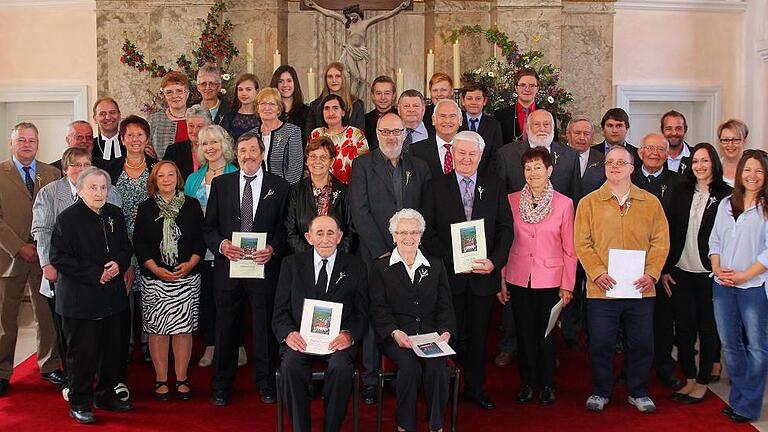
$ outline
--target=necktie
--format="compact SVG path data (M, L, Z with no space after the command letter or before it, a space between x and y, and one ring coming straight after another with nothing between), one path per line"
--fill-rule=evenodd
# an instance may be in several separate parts
M446 154L445 156L443 169L445 174L449 173L450 172L454 169L452 156L451 151L452 144L451 143L447 143L442 146L444 146L446 150Z
M31 167L26 166L22 167L22 168L25 174L25 184L29 192L30 196L34 196L34 182L32 178L30 173L31 169Z
M523 112L522 127L522 138L523 140L527 140L527 130L526 132L527 127L526 127L528 115L529 115L530 109L526 107L521 108Z
M462 195L462 200L465 214L467 221L471 220L472 210L474 197L474 193L473 182L471 178L464 177L461 181L463 185L464 189Z
M250 176L245 176L245 185L242 196L241 205L241 232L249 232L253 230L253 191L251 187L251 183L257 176L248 177Z
M318 292L327 293L328 278L327 267L328 259L322 259L322 266L319 272L316 284L316 289Z
M407 134L403 144L403 152L405 153L413 141L413 134L415 130L411 128L406 128L406 132Z
M647 176L647 178L650 184L651 183L654 181L655 177L653 174L651 174Z
M78 199L78 195L76 194L77 193L73 194L73 203L76 203Z
M474 118L470 118L469 120L470 124L470 130L476 132L477 132L477 127L478 119Z

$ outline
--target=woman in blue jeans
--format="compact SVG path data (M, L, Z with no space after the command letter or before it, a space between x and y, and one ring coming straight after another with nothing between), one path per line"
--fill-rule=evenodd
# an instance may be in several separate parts
M747 422L756 420L760 414L768 369L768 301L764 284L765 273L768 268L768 185L765 178L768 171L768 154L761 150L747 150L743 155L737 167L733 194L719 205L714 227L709 241L712 269L715 276L713 295L715 316L731 383L728 406L721 411L735 422ZM742 335L742 327L746 334L746 347Z

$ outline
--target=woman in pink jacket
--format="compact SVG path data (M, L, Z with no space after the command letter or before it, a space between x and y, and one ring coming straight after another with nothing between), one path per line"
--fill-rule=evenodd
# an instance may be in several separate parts
M511 300L515 319L522 386L517 398L520 403L530 402L538 391L541 405L551 405L555 399L554 381L556 366L555 342L553 336L544 337L551 310L560 299L566 305L570 302L574 285L577 260L574 245L573 225L574 219L574 207L571 199L555 191L549 180L553 170L551 155L545 147L535 147L527 150L521 157L526 183L523 190L507 195L514 218L514 238L506 266L502 271L505 282L498 296L502 304Z

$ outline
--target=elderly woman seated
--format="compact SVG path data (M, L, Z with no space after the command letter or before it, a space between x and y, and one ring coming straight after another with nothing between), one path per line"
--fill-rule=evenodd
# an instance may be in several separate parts
M373 266L370 278L370 308L373 326L379 340L381 352L398 366L396 385L397 396L396 417L399 431L416 431L416 401L419 385L423 379L429 412L430 431L442 431L445 409L449 394L449 374L446 357L420 358L414 353L409 336L435 332L439 334L439 341L448 341L455 332L456 321L445 267L440 259L425 256L418 248L425 228L425 221L420 213L412 209L402 209L391 217L389 228L397 247L388 256L378 259Z

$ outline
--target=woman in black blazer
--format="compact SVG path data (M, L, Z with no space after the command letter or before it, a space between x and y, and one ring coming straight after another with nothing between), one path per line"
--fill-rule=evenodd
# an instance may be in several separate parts
M713 362L719 362L720 346L715 324L712 296L711 264L709 258L709 239L714 223L720 201L731 193L731 188L724 182L722 165L714 147L708 143L700 143L692 150L691 164L684 172L685 179L671 196L668 218L670 233L670 250L661 280L673 302L679 362L687 379L686 385L673 394L673 399L685 403L697 403L704 400L711 377ZM699 366L697 371L695 359L695 344L699 338Z
M352 244L354 235L351 225L351 217L348 206L346 186L330 174L330 167L336 156L336 149L331 139L325 136L312 139L305 149L305 157L309 175L301 181L291 187L286 220L286 227L289 245L293 253L312 249L304 235L307 231L313 218L320 215L328 215L336 219L343 234L343 239L339 246L342 251L349 252Z
M449 395L449 376L446 357L426 358L418 357L412 350L409 336L437 332L440 336L439 340L447 342L456 331L456 322L446 270L441 260L424 256L418 248L426 224L421 214L412 209L403 209L394 214L390 221L389 229L397 246L389 255L374 262L370 278L370 308L373 327L379 340L381 352L392 360L398 367L396 386L397 395L396 416L399 431L416 431L416 403L419 386L423 378L429 411L430 431L442 430L445 408Z

